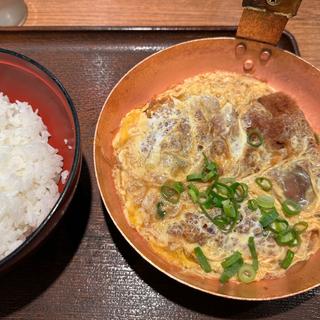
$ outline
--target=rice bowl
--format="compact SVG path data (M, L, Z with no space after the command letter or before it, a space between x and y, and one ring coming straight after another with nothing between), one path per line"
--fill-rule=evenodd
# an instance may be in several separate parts
M0 211L0 232L1 236L0 249L0 259L4 258L25 241L28 235L39 226L59 198L58 182L62 173L64 178L69 174L67 170L63 171L63 157L58 154L58 150L52 147L48 142L50 135L37 110L34 112L31 106L25 102L10 103L8 97L0 93L0 200L1 204Z

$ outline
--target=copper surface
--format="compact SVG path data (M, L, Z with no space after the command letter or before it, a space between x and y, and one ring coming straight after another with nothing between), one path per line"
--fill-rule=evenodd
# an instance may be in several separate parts
M276 90L285 92L295 99L303 111L308 121L316 132L320 132L320 117L318 104L320 100L320 72L313 66L292 54L269 45L248 40L242 40L231 38L218 38L195 40L174 46L157 53L144 60L128 72L112 90L102 110L97 124L94 142L94 155L95 171L100 191L105 205L112 219L119 230L131 245L148 261L157 268L169 276L192 287L215 295L244 300L267 300L290 296L317 286L320 282L320 273L316 271L320 262L320 250L306 262L299 263L288 270L285 277L274 280L264 280L247 284L238 284L232 281L222 286L218 280L209 280L202 277L189 274L179 267L172 265L154 253L146 241L141 237L137 231L129 226L123 212L123 207L116 191L112 175L112 169L115 164L115 159L112 146L112 141L119 127L121 119L131 110L142 106L154 96L189 77L205 72L226 71L242 74L245 61L252 60L254 65L253 76L268 83ZM267 50L272 54L267 63L260 59L260 53ZM236 48L239 43L243 43L247 49L240 55L236 55Z
M290 18L296 15L299 8L301 4L302 0L243 0L243 4L242 2L243 7L249 7L262 10L266 10L272 12L276 14L286 15L289 19Z
M254 10L248 8L244 8L239 24L237 32L237 37L260 41L272 44L277 44L286 25L288 21L287 17L283 15L276 15L268 11Z

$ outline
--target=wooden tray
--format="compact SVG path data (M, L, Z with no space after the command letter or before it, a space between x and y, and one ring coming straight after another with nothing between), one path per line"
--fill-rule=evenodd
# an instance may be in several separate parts
M174 281L162 274L142 259L127 243L114 226L105 210L100 198L94 175L92 153L92 145L96 121L107 95L115 84L126 71L143 58L157 51L173 44L197 38L221 36L235 36L235 27L221 28L149 28L57 29L47 29L36 30L28 28L20 30L4 31L0 30L0 47L15 50L36 60L51 70L62 82L72 97L78 112L81 127L83 158L83 167L77 192L67 213L50 239L40 250L15 269L0 279L0 317L15 319L88 319L208 319L216 318L251 319L255 318L292 319L303 316L308 320L317 318L320 304L319 289L289 299L271 302L240 302L219 298L198 292ZM299 53L297 45L293 37L287 33L282 36L280 46L292 52Z

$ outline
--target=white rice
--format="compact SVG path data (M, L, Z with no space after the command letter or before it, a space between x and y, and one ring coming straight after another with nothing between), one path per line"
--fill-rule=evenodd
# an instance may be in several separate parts
M57 182L60 178L63 164L63 157L57 154L58 150L48 144L49 133L41 118L27 102L10 103L7 97L0 93L0 259L7 255L20 245L33 230L42 222L54 205L59 196Z

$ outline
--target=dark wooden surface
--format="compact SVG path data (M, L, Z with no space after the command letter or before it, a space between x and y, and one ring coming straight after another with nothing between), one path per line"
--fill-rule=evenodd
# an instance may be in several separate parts
M113 86L128 69L143 58L164 47L185 40L213 35L213 31L147 32L120 32L102 31L98 32L44 31L25 31L23 32L0 32L0 46L21 52L43 64L59 77L73 98L80 119L83 155L84 160L79 186L70 208L54 233L44 246L15 269L0 278L0 317L6 319L85 319L89 320L102 319L296 319L319 319L320 290L316 289L307 293L283 300L266 302L240 302L215 297L193 290L170 279L145 262L126 242L114 226L103 207L95 180L93 168L92 147L95 125L104 100Z

